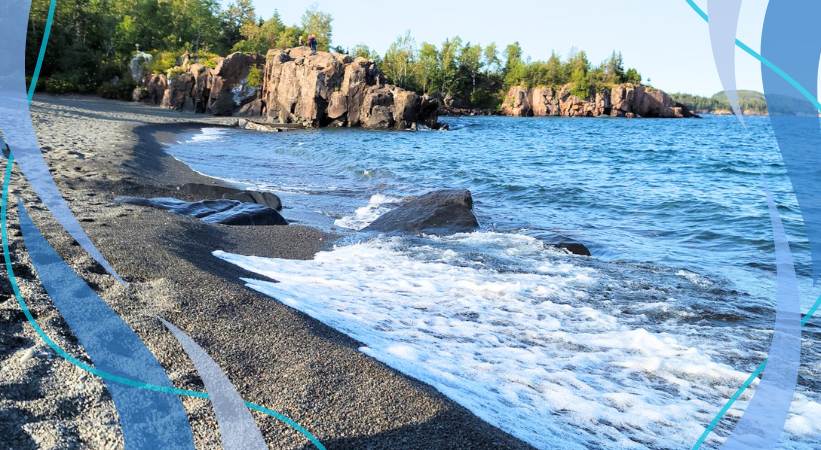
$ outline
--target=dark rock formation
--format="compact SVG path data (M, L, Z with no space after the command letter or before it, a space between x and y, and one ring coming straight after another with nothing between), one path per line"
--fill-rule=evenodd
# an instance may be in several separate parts
M676 102L665 92L648 86L629 84L623 84L612 87L591 91L585 99L572 94L570 85L558 87L537 87L533 88L511 87L506 96L501 108L503 115L516 116L552 116L585 117L607 116L620 117L642 117L683 118L696 116L685 106Z
M231 225L288 225L287 221L274 209L255 203L245 203L235 200L207 200L196 202L190 202L168 197L151 198L131 197L116 197L115 202L158 208L178 214L197 218L207 223Z
M226 116L235 114L248 104L259 101L259 88L248 85L248 79L251 69L255 67L261 71L265 60L257 54L234 53L220 60L216 68L212 69L198 63L191 63L188 56L181 58L181 65L170 70L168 74L154 74L145 77L133 93L133 100L162 106L171 109ZM244 110L245 115L261 115L261 103L257 103L256 108L251 107Z
M267 55L261 97L264 106L263 111L266 118L275 123L300 123L314 127L331 125L352 127L412 129L419 125L437 127L438 103L434 100L382 82L384 77L378 70L374 62L363 58L353 58L347 55L325 52L312 53L305 47L270 50Z
M224 199L235 200L247 203L254 203L274 209L277 211L282 211L282 204L280 198L276 195L270 192L261 191L243 190L224 186L203 184L199 183L187 183L176 188L178 192L182 193L187 197L197 200L214 199Z
M161 104L163 107L176 110L193 110L194 104L191 94L194 86L194 76L188 72L179 73L171 75L168 79L168 86L164 93Z
M441 234L472 231L478 227L478 222L472 210L473 204L471 193L467 190L441 190L431 192L421 196L404 201L396 208L382 215L362 231L391 232L405 232L416 233L423 232Z
M211 90L211 96L208 103L208 112L217 115L231 115L238 109L257 98L258 88L248 85L247 79L253 67L261 67L263 60L258 54L234 53L222 59L213 72L213 82Z

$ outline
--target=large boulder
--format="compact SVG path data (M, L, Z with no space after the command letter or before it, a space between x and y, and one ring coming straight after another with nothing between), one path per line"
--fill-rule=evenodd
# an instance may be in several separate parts
M373 61L336 53L320 52L313 54L305 46L289 49L273 49L267 53L261 97L266 119L275 123L296 123L316 127L332 125L353 127L414 129L418 124L437 126L437 112L417 94L382 82L383 78Z
M382 215L362 231L385 232L432 233L441 234L473 231L479 226L478 221L472 211L473 203L470 191L466 190L439 190L402 202L399 206Z

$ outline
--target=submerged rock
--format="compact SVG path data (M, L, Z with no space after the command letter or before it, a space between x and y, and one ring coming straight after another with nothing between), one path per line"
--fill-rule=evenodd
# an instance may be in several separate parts
M194 198L199 200L210 199L224 199L235 200L247 203L254 203L269 207L278 211L282 211L282 203L279 197L271 192L261 191L244 190L223 186L198 183L188 183L175 188L180 192Z
M584 256L592 256L590 250L583 244L576 242L562 242L554 245L557 247L563 249L572 254Z
M422 232L442 234L473 231L479 226L478 221L472 211L473 203L470 191L466 190L441 190L430 192L421 196L404 201L396 208L384 214L362 231L391 232L406 232L417 233Z
M236 200L207 200L195 202L189 202L169 197L150 198L132 197L116 197L115 202L119 203L153 207L179 214L197 218L207 223L231 225L288 225L287 221L274 209L255 203L246 203Z

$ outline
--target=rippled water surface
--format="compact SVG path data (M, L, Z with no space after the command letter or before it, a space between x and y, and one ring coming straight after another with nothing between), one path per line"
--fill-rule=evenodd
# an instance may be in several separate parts
M773 315L774 248L764 191L772 191L790 237L807 309L818 293L809 280L809 256L799 212L766 118L748 118L744 129L731 117L678 120L571 119L479 117L446 119L452 131L388 132L343 129L270 134L207 128L168 147L172 154L203 173L277 192L283 199L287 219L333 230L346 236L334 249L320 253L313 261L287 261L216 252L217 256L282 282L247 281L251 286L360 340L363 352L428 383L492 423L537 446L548 448L560 439L567 447L688 448L733 391L766 355ZM378 237L355 233L405 196L448 187L471 189L482 228L478 232L445 237ZM818 326L805 329L799 387L787 425L785 447L816 448L821 442L818 367ZM594 258L570 256L546 244L571 238L589 246ZM732 419L723 421L711 445L729 432ZM730 415L739 415L749 397L745 395Z

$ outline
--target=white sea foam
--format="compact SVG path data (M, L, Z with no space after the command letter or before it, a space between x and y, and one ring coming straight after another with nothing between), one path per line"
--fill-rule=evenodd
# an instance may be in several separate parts
M390 210L390 205L401 200L398 198L377 193L370 197L368 204L355 210L353 214L339 218L333 223L337 226L356 230L360 230L366 227L381 215Z
M748 375L713 360L700 350L686 345L677 335L630 327L605 310L595 308L588 297L604 275L591 268L574 265L571 257L559 257L536 239L518 234L471 233L433 239L431 245L407 247L401 238L380 239L321 252L311 261L272 259L215 252L215 256L280 282L244 279L247 285L311 316L363 343L361 351L434 387L489 422L538 447L555 448L560 441L562 448L689 448L724 401ZM796 436L817 434L819 405L798 393L786 428ZM516 262L512 270L500 270L491 265L465 257L475 247L496 260ZM746 393L730 413L737 416L750 396Z
M227 128L211 127L206 127L201 129L199 133L195 134L188 139L185 143L201 143L215 141L220 140L227 132Z

